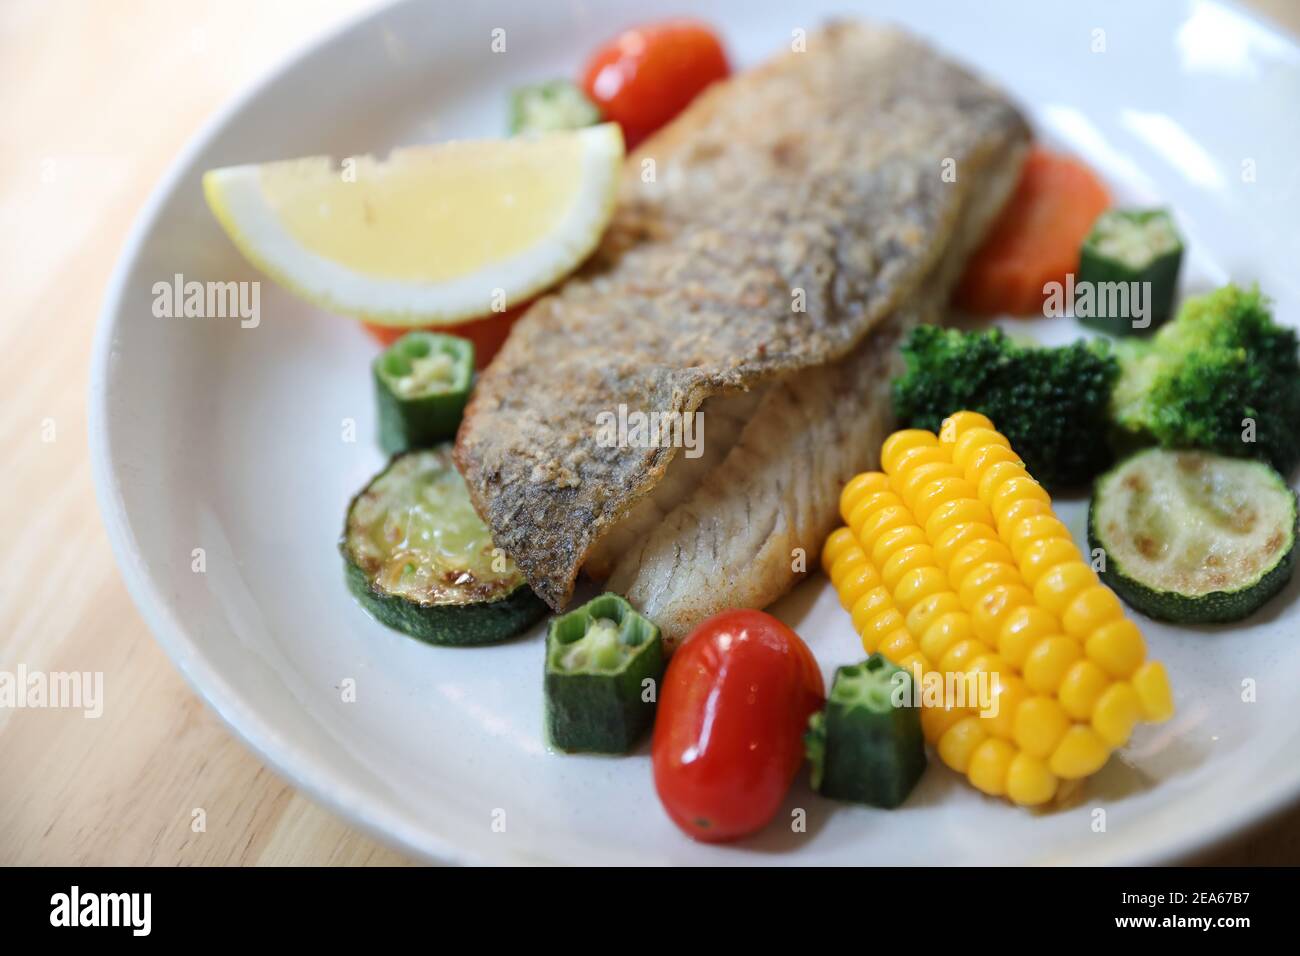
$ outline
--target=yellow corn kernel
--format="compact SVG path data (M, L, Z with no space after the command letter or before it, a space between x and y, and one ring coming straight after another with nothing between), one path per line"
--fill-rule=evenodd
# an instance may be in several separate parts
M985 793L994 796L1006 795L1009 768L1017 754L1016 749L1005 740L989 737L977 746L971 755L967 772L968 779L973 786Z
M1003 561L990 561L968 570L962 578L960 585L956 585L955 576L949 575L950 584L957 587L957 592L962 605L969 610L975 606L981 598L993 588L999 586L1019 586L1021 580L1018 572L1013 565Z
M896 469L897 458L904 452L915 448L934 447L938 445L938 438L931 432L919 429L906 429L895 432L886 439L881 448L881 461L883 470L891 475Z
M863 495L844 518L844 522L855 535L862 529L862 524L876 512L892 505L902 505L902 499L892 492L871 492Z
M1111 677L1091 660L1085 658L1075 662L1066 673L1057 690L1057 696L1062 705L1072 718L1079 721L1089 721L1099 698L1111 683Z
M969 611L972 627L978 637L991 645L995 644L1005 622L1016 608L1032 604L1034 596L1025 588L1018 585L996 585L983 594Z
M906 626L913 635L923 635L934 620L945 614L963 610L956 595L949 590L926 597L913 606L906 616Z
M1015 717L1020 704L1032 696L1023 679L1011 672L1003 671L995 675L991 682L988 716L980 716L992 735L1008 740L1014 740Z
M876 539L871 551L871 562L880 569L895 553L903 548L915 545L929 545L923 531L913 523L882 532Z
M1090 726L1074 723L1064 734L1048 761L1048 767L1056 776L1067 780L1080 779L1094 773L1102 767L1109 755L1109 749L1104 741Z
M1023 467L1023 463L1019 456L1010 447L994 444L990 444L982 447L968 456L964 470L964 477L980 486L989 469L998 464L1005 463L1017 464Z
M865 561L858 561L844 571L840 578L839 590L848 600L851 607L864 593L882 586L882 580L875 567Z
M1132 621L1126 618L1120 618L1096 629L1086 640L1084 645L1087 656L1109 674L1117 678L1129 678L1142 663L1145 657L1145 647L1140 631Z
M849 516L858 516L858 522L862 518L889 505L898 505L903 503L901 497L888 487L883 489L865 491L856 499ZM874 478L880 473L863 473ZM851 527L854 522L850 519L845 520Z
M947 731L958 722L969 715L969 709L962 707L955 707L951 705L951 701L947 701L939 706L924 706L921 711L921 723L923 734L927 741L933 744L940 740Z
M1139 697L1143 716L1148 721L1161 722L1170 718L1175 713L1172 693L1164 667L1159 661L1147 661L1134 671L1131 678L1131 683Z
M1020 477L1013 477L1001 483L994 492L988 502L990 509L997 519L1010 505L1023 500L1038 500L1050 506L1051 500L1048 494L1037 481L1027 475Z
M905 659L919 650L913 638L905 627L901 627L892 633L884 636L879 642L876 649L893 663L900 664Z
M937 478L919 489L912 502L912 512L918 524L924 526L936 507L944 503L964 499L977 500L977 489L973 484L960 477Z
M938 436L941 444L952 444L963 434L972 429L979 428L993 431L994 426L990 419L980 413L968 410L964 410L953 413L942 421Z
M1004 620L997 638L997 647L1002 656L1014 667L1020 670L1031 648L1042 638L1059 633L1059 625L1055 617L1034 603L1029 603L1014 608Z
M841 517L847 522L856 505L868 496L875 493L889 491L889 485L887 477L879 472L865 472L854 476L845 486L841 493L839 501Z
M907 670L915 676L918 672L922 675L933 670L933 666L923 653L918 650L910 654L906 655L897 661L897 665Z
M906 450L897 455L895 459L895 469L888 473L891 490L899 492L902 486L901 481L911 470L924 464L935 463L948 463L949 459L946 452L935 446L929 447L917 447Z
M963 498L944 502L933 509L924 525L927 538L932 542L938 541L946 530L956 525L972 522L979 522L992 526L992 521L987 508L983 503L973 498Z
M989 524L981 521L960 523L947 527L932 543L936 559L942 569L949 567L956 553L964 547L976 540L998 540L996 532Z
M1055 698L1040 695L1030 697L1019 704L1014 718L1013 727L1015 741L1023 752L1044 759L1053 754L1071 726L1070 718Z
M1072 665L1083 657L1083 649L1075 638L1057 635L1042 639L1031 648L1023 664L1022 673L1027 684L1037 693L1047 695L1056 693L1066 673Z
M969 662L982 655L990 653L990 649L982 642L975 638L968 638L951 646L938 662L938 668L946 674L963 671Z
M1017 460L1013 462L1007 461L992 464L984 470L977 485L977 489L980 499L984 501L989 501L993 500L994 493L1007 481L1013 478L1028 478L1028 473L1021 461Z
M1082 554L1069 537L1048 537L1033 540L1021 552L1019 566L1026 584L1032 588L1044 572L1057 565L1080 560Z
M848 576L864 566L870 567L860 546L856 546L852 549L844 551L836 560L832 566L829 575L831 581L836 590L840 590L843 582ZM874 568L870 569L874 572Z
M1039 499L1023 499L1013 502L1004 509L995 523L1000 537L1010 545L1011 541L1011 530L1024 519L1037 516L1055 517L1050 505Z
M1059 617L1079 593L1097 583L1096 575L1086 564L1078 561L1059 565L1047 571L1039 579L1034 589L1034 595L1040 605Z
M905 614L924 598L940 592L950 590L945 576L936 566L916 568L907 572L899 582L893 594L895 604Z
M887 506L868 516L855 530L865 551L870 552L879 536L884 532L915 523L910 513L902 504Z
M1123 616L1123 611L1118 599L1113 592L1103 585L1098 584L1086 589L1073 600L1062 614L1062 623L1067 634L1083 640L1100 626Z
M999 525L1000 532L1019 563L1028 545L1037 540L1044 538L1059 538L1071 541L1068 528L1051 513L1047 512L1022 518L1009 525L1003 530L1003 526ZM1081 558L1076 549L1076 561Z
M1022 806L1036 806L1048 802L1056 793L1058 780L1043 760L1021 752L1014 757L1007 771L1007 795L1015 803Z
M847 588L840 590L842 601L850 601L849 610L855 631L860 634L869 621L885 610L894 609L894 605L888 590L882 585L877 585L855 596Z
M821 554L821 565L824 571L829 575L836 559L852 549L861 549L853 533L848 527L840 527L831 533L824 542Z
M965 470L969 461L980 449L989 445L1002 445L1009 448L1011 443L1001 434L989 427L981 427L968 430L961 434L953 444L951 458L953 463Z
M883 469L891 482L891 487L896 487L895 480L900 478L911 469L923 464L935 462L948 462L950 457L946 449L942 448L935 437L935 443L930 445L918 445L898 451L893 457L893 469Z
M941 760L949 767L961 773L966 773L975 750L988 738L988 734L975 716L966 715L947 729L939 739L937 749Z
M1114 748L1121 747L1127 742L1142 713L1141 703L1137 693L1129 683L1120 681L1112 684L1102 694L1098 700L1092 715L1091 726L1108 746Z
M965 613L946 613L934 620L923 633L920 642L920 649L931 661L939 661L953 646L974 636L968 617Z
M897 483L904 503L912 507L917 493L928 484L940 478L963 478L961 470L947 462L933 462L919 465L911 469L904 475L900 476Z
M1007 663L995 652L991 651L978 656L967 664L963 670L964 674L974 674L983 673L991 675L997 675L1007 670Z
M847 524L855 534L860 536L863 525L875 515L884 509L890 507L898 507L902 505L902 499L891 491L871 492L863 496L845 519Z
M892 591L906 572L916 568L936 566L932 548L926 544L913 544L900 548L893 552L880 568L880 576L885 586Z
M881 644L884 639L899 631L906 633L903 617L896 608L891 606L870 618L860 632L860 636L865 650L870 653L882 648ZM906 652L917 649L913 647ZM891 657L891 661L896 659Z
M948 573L948 582L959 592L968 572L985 564L994 563L1008 564L1015 571L1015 558L1011 557L1011 550L996 538L983 537L972 541L954 555L952 560L945 569ZM1018 584L1021 579L1017 573L1014 583Z

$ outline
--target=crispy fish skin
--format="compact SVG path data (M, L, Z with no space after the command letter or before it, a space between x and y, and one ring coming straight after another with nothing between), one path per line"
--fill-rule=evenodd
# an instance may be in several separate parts
M711 395L749 388L844 357L930 274L991 172L1016 162L1029 134L1023 119L1004 96L919 42L895 30L842 22L809 37L807 52L787 54L712 88L628 160L617 213L598 252L579 275L529 309L478 384L458 436L456 457L477 509L538 594L556 610L564 606L591 547L658 483L677 449L600 447L596 416L624 405L630 410L692 413Z
M922 317L905 305L906 315L892 317L871 333L870 340L839 362L788 377L771 386L725 458L683 499L676 502L649 532L621 554L605 586L625 597L659 626L670 651L702 620L729 608L763 608L786 592L810 566L816 568L819 545L837 524L839 489L855 474L871 467L892 422L889 398L890 380L901 368L901 356L896 347L902 331Z

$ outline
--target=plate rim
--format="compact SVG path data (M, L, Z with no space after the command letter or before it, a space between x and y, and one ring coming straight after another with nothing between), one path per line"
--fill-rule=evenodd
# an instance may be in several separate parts
M222 678L171 611L136 539L124 505L118 473L108 440L110 367L113 341L130 275L168 200L176 190L186 168L253 99L324 47L383 19L399 8L417 5L418 0L390 0L344 17L331 27L309 36L251 78L198 127L167 166L128 229L108 281L95 326L87 388L90 464L98 510L115 560L128 594L153 636L194 693L212 709L229 732L284 781L379 842L427 862L454 865L538 863L538 857L513 853L479 854L426 829L413 827L384 805L375 803L346 777L338 777L305 750L280 741L281 734L237 686ZM1160 834L1126 858L1110 860L1111 865L1170 864L1193 858L1262 826L1300 800L1300 764L1275 786L1238 803L1209 826L1198 830L1189 825ZM1300 53L1300 40L1267 17L1233 0L1197 0L1231 11ZM1086 865L1092 861L1063 861L1063 865ZM809 865L791 857L786 863Z
M414 0L387 0L374 7L346 16L333 26L309 36L248 81L201 123L169 164L129 227L107 284L95 327L88 382L88 439L92 477L98 510L116 563L130 598L153 636L193 692L214 711L227 730L283 780L307 793L310 798L386 846L398 848L418 859L453 865L471 865L482 862L461 848L424 831L416 834L391 812L373 813L371 801L346 779L337 780L328 770L293 747L272 746L279 733L239 691L210 666L183 626L167 611L164 596L152 577L128 519L108 439L109 369L115 330L130 274L169 197L176 191L185 169L252 100L319 49L379 20Z

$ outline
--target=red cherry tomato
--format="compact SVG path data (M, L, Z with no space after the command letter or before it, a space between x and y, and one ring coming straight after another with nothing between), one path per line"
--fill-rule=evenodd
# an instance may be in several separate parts
M583 74L583 87L606 119L620 123L629 149L672 119L708 85L729 75L730 69L724 49L716 35L705 25L692 20L674 20L627 30L598 49L588 61Z
M656 788L669 817L687 834L706 843L737 839L761 829L778 811L804 759L803 737L809 716L823 705L824 681L812 653L796 633L775 618L760 611L736 610L721 613L700 624L673 656L663 680L652 744L652 761Z
M514 322L526 311L528 303L504 312L450 326L430 326L429 330L450 334L469 339L475 346L476 369L483 370L504 343ZM366 323L365 327L368 333L386 347L412 329L383 326Z

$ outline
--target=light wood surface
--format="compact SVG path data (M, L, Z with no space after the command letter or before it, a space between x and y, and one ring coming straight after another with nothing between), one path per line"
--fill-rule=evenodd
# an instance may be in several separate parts
M193 694L152 639L124 590L97 513L87 456L86 381L92 333L107 281L131 221L166 166L202 122L230 96L310 37L372 4L372 0L6 0L0 7L0 426L6 460L0 471L0 670L103 671L106 703L98 720L67 709L0 709L0 864L402 864L405 857L369 839L294 791L243 748ZM1205 860L1218 863L1295 863L1300 861L1300 809ZM1253 5L1300 31L1300 6L1285 0ZM206 816L202 833L191 825L199 808Z

